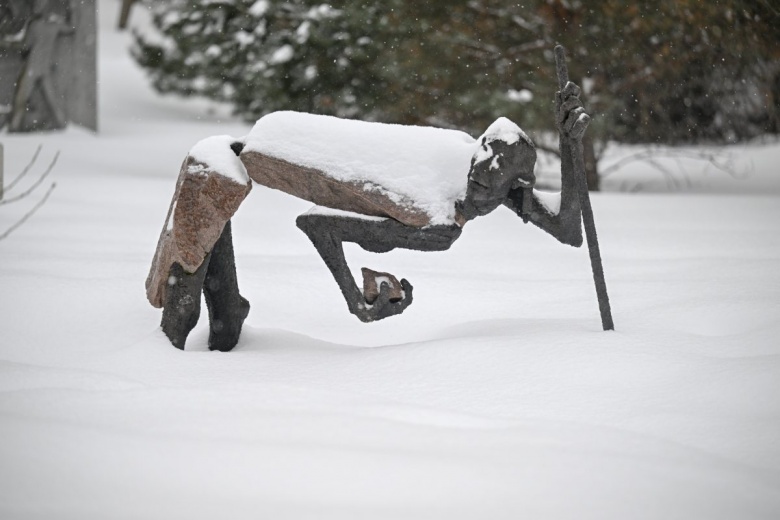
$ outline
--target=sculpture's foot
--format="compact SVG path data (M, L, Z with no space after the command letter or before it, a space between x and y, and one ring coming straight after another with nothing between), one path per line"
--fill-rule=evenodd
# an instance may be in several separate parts
M210 333L208 342L210 350L227 352L233 349L238 342L241 332L243 323L248 315L250 307L249 302L241 296L236 304L222 308L222 312L215 312L214 305L210 303L210 299L207 291L207 304L209 309L210 329Z
M188 335L198 322L200 311L200 294L207 268L208 262L208 257L198 270L192 274L185 272L180 264L174 263L171 267L165 294L165 302L163 310L161 326L163 331L175 347L183 350Z

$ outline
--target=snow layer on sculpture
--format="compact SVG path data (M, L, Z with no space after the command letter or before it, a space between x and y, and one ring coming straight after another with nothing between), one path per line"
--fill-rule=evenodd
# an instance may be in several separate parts
M363 183L370 189L380 190L385 194L400 201L414 200L414 206L430 215L432 224L448 224L454 221L456 200L464 198L471 159L479 147L478 141L464 132L434 128L374 123L294 112L276 112L263 117L257 122L247 138L245 151L254 151L299 165L320 170L336 180Z
M232 144L240 140L228 135L219 135L203 139L190 149L188 156L207 168L205 169L217 173L245 186L249 181L246 169L235 153L231 148ZM198 166L192 166L188 169L188 173L198 174Z

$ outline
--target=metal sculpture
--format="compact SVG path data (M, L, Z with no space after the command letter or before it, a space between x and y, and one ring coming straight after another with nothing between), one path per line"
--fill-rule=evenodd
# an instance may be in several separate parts
M307 159L298 161L263 145L264 139L273 137L274 125L268 133L242 140L221 136L202 141L192 149L184 163L146 284L148 300L156 307L163 307L162 329L174 345L183 350L187 336L197 322L200 312L200 291L204 293L210 321L209 349L229 352L237 343L250 305L239 293L234 259L230 219L252 187L251 181L277 189L325 207L297 217L296 225L308 236L339 286L349 311L365 323L400 314L413 302L413 287L407 280L363 268L363 289L356 283L344 255L342 243L351 241L368 251L380 253L398 248L425 251L445 251L459 238L467 222L503 206L565 244L578 247L582 244L581 210L583 201L591 208L578 186L585 179L577 153L589 119L579 98L581 89L561 75L561 87L556 96L556 116L560 135L562 190L552 205L549 197L534 189L535 146L521 130L508 120L500 119L474 143L474 152L463 176L461 196L453 200L445 220L421 209L413 194L392 191L377 181L339 176ZM319 116L270 114L269 120L320 124ZM386 131L375 123L359 123L362 134ZM317 136L307 135L305 143L314 146ZM347 125L328 120L326 124ZM404 154L403 148L393 153Z

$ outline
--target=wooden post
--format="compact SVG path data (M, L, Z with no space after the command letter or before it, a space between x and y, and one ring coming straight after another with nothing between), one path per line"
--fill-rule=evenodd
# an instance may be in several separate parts
M569 141L574 169L574 174L577 184L584 228L586 236L602 322L603 330L614 330L614 325L611 314L611 310L607 291L596 231L592 208L590 201L586 177L582 143L581 139L566 137ZM558 80L560 90L563 91L569 80L564 48L560 45L555 47L555 55Z

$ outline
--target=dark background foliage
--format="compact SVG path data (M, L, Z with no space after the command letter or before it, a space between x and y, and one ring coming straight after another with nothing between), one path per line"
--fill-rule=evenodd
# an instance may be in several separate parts
M233 104L237 113L250 121L275 110L297 110L387 122L454 127L477 135L500 115L509 117L536 135L553 129L552 100L556 88L552 49L557 42L568 48L571 78L584 88L583 100L595 118L586 147L591 159L592 188L596 186L595 159L599 146L609 141L676 144L706 142L733 142L780 130L780 9L770 0L662 0L635 4L619 0L529 0L522 2L487 0L413 2L402 0L370 0L366 2L294 0L166 0L152 3L158 35L136 35L135 58L149 73L157 90L185 95L201 95Z

